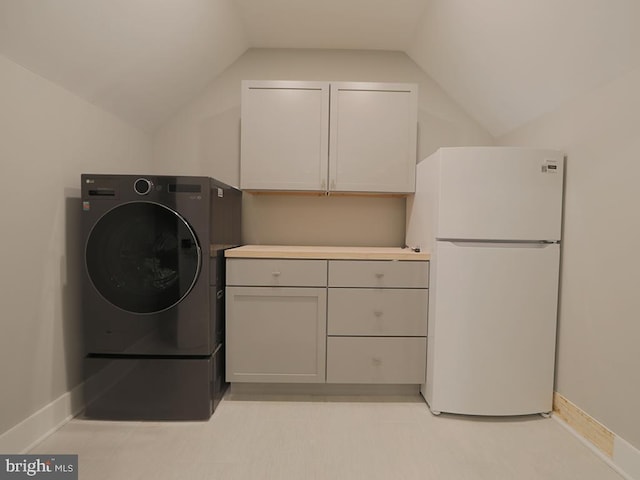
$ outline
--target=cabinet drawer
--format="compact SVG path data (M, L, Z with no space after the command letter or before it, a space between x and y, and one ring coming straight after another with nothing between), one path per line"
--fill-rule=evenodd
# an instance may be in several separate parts
M336 287L370 287L379 288L383 287L398 288L428 288L429 262L417 261L345 261L335 260L329 262L329 286Z
M327 383L415 384L425 383L426 347L426 338L422 337L409 338L401 337L329 337L327 341Z
M327 286L327 260L260 259L227 259L227 269L226 273L227 285L240 286Z
M427 336L427 319L428 289L366 289L344 288L330 288L328 298L328 335L409 336Z

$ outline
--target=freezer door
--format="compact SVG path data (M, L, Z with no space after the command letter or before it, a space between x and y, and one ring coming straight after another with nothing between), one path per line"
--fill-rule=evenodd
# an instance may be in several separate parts
M428 402L433 410L456 413L482 415L517 415L551 411L553 390L558 287L559 244L486 244L437 242L436 277L433 283L428 335L430 352L427 379Z
M439 207L436 237L447 239L475 239L560 240L563 176L563 155L557 151L510 147L442 148L435 161L439 161Z

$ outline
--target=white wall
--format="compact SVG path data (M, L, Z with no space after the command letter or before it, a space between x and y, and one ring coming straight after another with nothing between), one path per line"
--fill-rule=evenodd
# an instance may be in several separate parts
M640 69L635 69L624 76L572 101L558 109L499 139L500 144L554 147L567 152L566 190L556 390L635 447L640 449L640 291L640 185Z
M0 353L0 435L80 383L83 350L80 319L79 274L82 245L79 237L80 203L80 174L84 172L124 172L148 170L151 166L151 138L0 55L0 155L2 178L0 182L0 217L2 221L0 292Z
M181 173L212 176L233 185L239 185L240 129L240 81L246 79L323 80L410 82L419 84L419 160L442 146L475 145L493 145L493 138L444 93L406 54L397 52L329 50L250 49L210 84L206 91L155 133L154 140L154 165L158 173L172 174ZM300 197L245 194L243 230L243 242L268 244L287 243L303 244L400 245L404 244L404 199L341 197Z

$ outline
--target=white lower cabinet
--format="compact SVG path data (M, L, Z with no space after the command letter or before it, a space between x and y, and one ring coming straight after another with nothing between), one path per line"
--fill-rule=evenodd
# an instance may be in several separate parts
M329 262L328 292L327 383L406 384L424 383L426 374L426 363L428 287L428 262L403 261L348 261L337 260Z
M227 351L226 380L232 382L277 383L419 384L425 383L427 337L428 261L236 259L227 259L226 322Z
M227 312L226 321L227 353L226 380L232 382L243 382L316 383L325 381L326 337L326 288L248 287L227 287Z

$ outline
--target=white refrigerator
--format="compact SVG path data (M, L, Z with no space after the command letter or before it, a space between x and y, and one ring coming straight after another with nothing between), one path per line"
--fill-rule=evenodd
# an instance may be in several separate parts
M416 194L407 201L406 245L431 252L427 360L427 374L421 392L433 413L445 412L474 415L518 415L550 412L552 408L556 336L564 165L564 155L558 151L511 147L463 147L440 149L417 165Z

